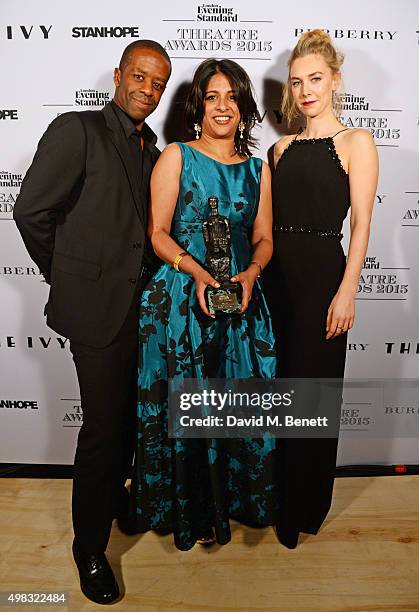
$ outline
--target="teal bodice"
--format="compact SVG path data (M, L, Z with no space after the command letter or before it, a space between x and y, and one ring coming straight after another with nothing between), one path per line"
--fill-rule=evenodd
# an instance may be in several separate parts
M185 144L177 143L182 153L182 170L180 178L179 195L172 223L172 237L199 262L204 264L206 251L202 231L202 224L210 215L208 197L215 196L219 199L219 214L229 218L231 229L232 274L244 270L248 265L251 258L251 247L250 242L252 225L257 214L260 191L260 183L262 159L252 158L236 164L225 164L215 160Z

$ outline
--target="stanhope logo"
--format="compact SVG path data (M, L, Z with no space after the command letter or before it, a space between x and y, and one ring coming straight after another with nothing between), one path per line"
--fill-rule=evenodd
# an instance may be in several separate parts
M18 120L18 110L16 109L0 109L0 120Z
M39 409L38 402L34 400L15 400L7 399L9 400L0 399L0 408L13 409Z
M72 38L123 38L127 37L138 38L140 37L140 30L139 26L77 26L72 28Z

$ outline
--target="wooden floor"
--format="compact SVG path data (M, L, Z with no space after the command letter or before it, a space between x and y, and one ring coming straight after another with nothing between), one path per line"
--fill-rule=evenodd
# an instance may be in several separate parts
M296 550L287 550L277 542L272 529L249 529L234 522L232 541L227 545L204 549L198 545L188 552L180 552L174 547L171 536L162 537L151 533L140 536L125 537L114 527L108 552L119 581L126 592L125 597L112 607L125 611L180 611L205 612L209 611L352 612L396 612L419 611L419 476L368 478L341 478L336 481L333 509L320 534L316 536L303 536ZM70 551L72 536L70 509L71 482L67 480L0 479L0 591L67 592L69 596L68 610L104 609L86 600L79 590L76 571ZM31 606L31 610L47 608Z

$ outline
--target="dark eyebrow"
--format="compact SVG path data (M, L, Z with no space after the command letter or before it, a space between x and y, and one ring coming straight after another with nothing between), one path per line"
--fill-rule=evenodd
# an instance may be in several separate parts
M210 93L219 93L219 90L208 90L207 92L206 90L206 95ZM232 90L234 89L230 90L226 93L236 93L236 90Z
M133 72L140 73L145 76L148 76L150 73L146 70L144 70L140 68L135 68L134 66L133 71ZM167 83L167 80L162 77L158 76L154 79L165 83Z

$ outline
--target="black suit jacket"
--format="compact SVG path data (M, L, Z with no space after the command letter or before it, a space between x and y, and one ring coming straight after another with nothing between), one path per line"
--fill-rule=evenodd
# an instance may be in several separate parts
M108 104L100 111L71 112L61 115L52 122L40 140L34 159L24 179L14 210L14 218L30 255L40 269L51 288L46 309L48 325L58 333L74 341L102 348L110 343L121 327L134 297L142 261L145 241L149 182L152 166L160 153L153 144L145 142L150 154L144 156L143 180L141 186L139 172L135 165L126 136L112 106Z

